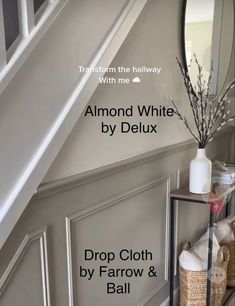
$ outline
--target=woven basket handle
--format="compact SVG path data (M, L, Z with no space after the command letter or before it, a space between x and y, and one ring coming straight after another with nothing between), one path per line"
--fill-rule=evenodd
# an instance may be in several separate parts
M191 245L189 241L185 241L183 244L182 249L182 251L185 251L190 249L191 247Z
M217 267L220 263L221 265L221 258L223 262L228 262L230 257L229 250L226 246L223 246L221 247L220 248L217 255L216 265Z
M230 222L232 223L230 224L234 235L235 237L235 221L232 221L234 222Z

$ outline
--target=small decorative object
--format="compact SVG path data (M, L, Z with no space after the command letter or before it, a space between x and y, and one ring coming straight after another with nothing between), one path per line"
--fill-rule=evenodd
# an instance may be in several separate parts
M227 171L228 169L228 167L227 167L225 162L220 162L222 161L215 160L214 162L217 169L223 171Z
M225 163L222 164L223 166L221 167L221 163L217 161L215 161L213 167L212 166L213 182L216 183L217 183L225 185L231 185L235 184L235 165L233 164L226 165ZM218 164L218 163L220 163L219 167Z
M189 188L190 192L198 194L205 194L209 192L210 192L211 184L211 180L212 164L211 162L206 156L205 148L199 148L198 147L196 156L190 163L190 169Z
M198 70L197 81L197 85L193 87L189 74L178 59L177 60L183 79L194 120L195 128L192 128L184 115L179 110L173 100L172 102L176 116L184 123L184 124L195 140L198 144L197 154L194 160L191 161L190 166L190 179L189 188L190 192L198 194L204 194L210 192L211 184L211 161L206 156L205 148L208 143L212 141L215 134L219 131L230 121L234 119L235 115L230 115L230 110L227 108L231 101L228 96L229 91L235 86L235 79L229 83L224 93L213 98L210 97L210 86L213 70L213 65L211 68L209 75L208 81L203 80L203 69L194 54L194 59Z

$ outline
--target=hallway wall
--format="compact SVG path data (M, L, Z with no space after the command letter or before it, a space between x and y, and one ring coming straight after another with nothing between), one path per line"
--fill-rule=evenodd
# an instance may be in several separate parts
M161 67L162 71L158 77L150 74L140 74L141 84L119 85L103 84L99 86L90 101L90 106L107 107L123 107L134 105L152 104L156 106L163 105L170 105L171 96L187 113L186 102L186 96L182 81L175 57L181 55L181 48L180 41L182 1L149 0L134 26L116 56L110 67L125 66L129 67L136 66ZM108 124L120 122L121 118L81 117L45 178L44 182L51 181L105 165L168 145L189 139L190 136L181 123L172 118L147 118L142 121L152 124L159 123L159 134L125 134L117 133L111 137L100 132L100 122L105 120ZM139 117L127 118L132 124L140 121ZM130 74L130 78L135 77L135 74ZM115 78L121 74L114 74Z
M24 212L0 253L0 306L24 305L45 306L55 305L60 306L121 306L159 306L169 296L169 192L174 189L180 184L185 184L188 179L188 165L195 153L195 145L191 140L180 144L170 146L123 161L117 164L58 181L41 187ZM208 222L209 210L208 206L184 203L180 203L176 220L176 234L179 252L182 246L182 242L186 240L194 241L205 231ZM113 278L106 275L100 279L97 270L100 265L106 265L110 268L145 268L145 274L140 278L117 277ZM210 158L226 159L226 150L231 138L231 131L217 137L214 143L209 146L208 153ZM152 253L152 260L129 261L120 261L117 254L123 249L131 249L135 251L147 250ZM96 251L115 252L117 259L109 263L99 260L85 261L84 256L85 249ZM130 281L131 287L131 294L106 294L107 281L119 284ZM79 277L80 266L92 268L96 268L96 275L89 281L85 278ZM146 272L150 266L155 266L157 277L149 278Z
M181 57L181 28L182 0L167 0L149 0L140 16L116 56L110 67L122 66L127 67L138 66L161 67L162 71L158 77L150 74L140 74L141 84L120 85L100 84L90 101L90 106L107 107L127 107L131 105L151 105L158 106L162 105L171 106L171 97L187 117L191 118L191 112L180 72L176 62L176 56ZM173 117L164 117L160 118L154 117L140 118L136 116L127 119L132 123L138 123L141 119L144 123L153 124L158 124L158 134L125 134L117 133L111 137L106 134L102 134L100 128L102 120L112 124L119 123L123 118L86 117L82 116L44 179L44 183L114 163L142 153L190 139L191 136L180 121ZM234 58L231 62L229 74L226 82L230 81L234 75ZM127 76L131 78L137 76L133 73ZM114 74L118 78L121 74Z

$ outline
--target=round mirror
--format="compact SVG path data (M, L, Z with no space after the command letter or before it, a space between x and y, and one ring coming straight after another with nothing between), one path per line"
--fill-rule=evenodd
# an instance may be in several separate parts
M211 84L210 95L217 95L222 90L225 83L229 68L231 59L234 36L234 5L233 0L185 0L184 7L184 21L182 37L183 37L183 52L185 65L188 70L191 81L193 85L196 85L197 79L197 68L193 60L194 54L196 55L198 61L203 68L203 77L206 81L209 76L212 65L213 69Z

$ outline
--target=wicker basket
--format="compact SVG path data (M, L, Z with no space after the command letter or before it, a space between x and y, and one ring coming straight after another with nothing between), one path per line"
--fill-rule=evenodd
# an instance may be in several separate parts
M185 270L181 267L179 268L180 284L180 306L206 306L207 279L208 275L207 271L202 271L198 272ZM211 283L212 287L211 296L211 305L216 306L221 306L222 302L226 289L226 276L223 281L219 283L213 282ZM224 246L219 249L218 255L218 259L216 265L216 267L222 268L225 273L227 273L227 267L229 259L229 253L228 248ZM190 245L189 243L184 245L184 250L189 249Z
M235 287L235 239L234 241L227 243L222 243L222 245L227 247L229 251L230 255L229 264L228 262L227 277L227 286L231 287ZM235 221L231 223L231 226L233 230L235 236Z

